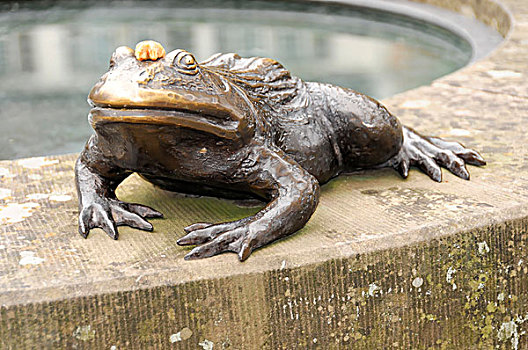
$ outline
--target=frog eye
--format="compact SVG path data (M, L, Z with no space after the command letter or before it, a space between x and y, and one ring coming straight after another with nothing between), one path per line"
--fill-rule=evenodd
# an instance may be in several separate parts
M174 57L173 61L173 65L178 68L180 72L187 74L196 74L198 65L193 55L187 52L182 50Z
M196 63L194 59L191 55L184 55L180 61L180 63L181 63L187 67L194 66L196 65Z

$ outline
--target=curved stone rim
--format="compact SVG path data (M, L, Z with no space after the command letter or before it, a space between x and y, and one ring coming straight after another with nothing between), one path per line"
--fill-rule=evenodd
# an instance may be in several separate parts
M333 193L337 185L352 190L356 197L363 191L388 190L385 200L395 199L389 192L395 185L399 192L432 189L429 195L442 197L467 187L472 191L482 187L501 201L502 207L463 215L454 226L452 221L410 228L404 232L396 231L375 237L369 237L369 232L365 233L363 239L359 239L351 232L349 240L318 236L326 245L316 246L316 237L310 236L306 231L317 230L321 233L328 231L323 220L310 225L299 234L256 252L246 263L239 264L235 256L225 255L201 261L156 265L145 270L140 263L139 268L126 271L119 275L119 268L110 269L109 278L101 260L102 274L90 275L90 269L80 272L88 274L75 283L74 273L67 282L43 286L38 275L34 276L35 285L28 288L24 280L32 270L38 273L38 264L21 264L19 258L18 265L29 267L21 273L22 280L13 280L0 291L0 303L6 305L40 302L88 295L146 288L246 274L262 273L283 268L309 267L333 259L350 257L369 252L406 246L510 220L528 216L527 190L520 185L514 189L518 194L500 187L513 184L512 179L498 184L493 181L483 182L482 178L493 176L485 169L472 168L473 180L469 183L460 182L448 176L449 185L444 187L432 186L427 179L414 175L406 182L400 182L388 171L361 173L327 186L325 193ZM516 78L516 71L505 69L489 69L502 51L509 55L507 46L523 35L513 24L505 43L488 58L438 80L431 85L406 92L384 101L406 121L417 128L434 130L433 123L425 126L414 125L432 104L449 104L450 100L459 94L474 95L493 103L493 98L524 99L523 94L511 92L520 86L507 80ZM27 177L52 176L69 171L75 155L0 162L0 168L8 169L9 173ZM56 206L60 212L56 214L60 219L69 218L64 230L71 230L70 235L76 235L76 212L74 196L62 202L50 198L61 194L48 194L46 199L28 199L40 186L28 180L27 189L13 189L14 196L10 203L37 203L44 208ZM99 234L104 240L95 239L93 248L104 252L108 243L103 234ZM471 81L468 77L480 76L484 74L491 75L481 79L498 79L491 87L487 82ZM315 248L310 251L302 250L292 254L291 246L311 245ZM22 251L31 251L27 246L22 250L17 245L16 257L23 258ZM486 12L481 8L475 8L474 12L486 20ZM360 187L358 178L369 181L367 185ZM508 12L495 14L500 17L509 18ZM23 223L17 226L21 231L29 228ZM137 189L137 182L133 182L128 189ZM481 5L491 4L502 7L492 0ZM501 21L496 19L497 27L504 27ZM525 73L528 69L528 63L521 67ZM55 185L52 180L47 186L52 189ZM166 252L166 248L160 247L158 253ZM429 97L441 95L436 101ZM379 198L371 199L375 206ZM7 272L14 266L7 264ZM157 256L150 259L161 259L165 257ZM412 199L421 196L419 191ZM38 260L26 258L25 262ZM477 144L481 141L468 139ZM170 250L176 244L167 246ZM58 294L56 288L63 288ZM63 207L56 203L66 203ZM9 230L4 227L4 235ZM380 212L371 212L374 216ZM63 255L61 259L70 259ZM66 246L72 241L65 241ZM364 227L353 227L358 230ZM124 240L125 244L133 244Z

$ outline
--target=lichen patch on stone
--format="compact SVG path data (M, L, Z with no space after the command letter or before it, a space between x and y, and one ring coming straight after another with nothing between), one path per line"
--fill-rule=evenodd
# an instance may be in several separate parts
M36 253L32 251L21 251L20 254L21 258L19 261L19 265L23 266L28 265L38 265L45 261L45 259L38 257L35 255Z
M80 340L84 341L88 341L94 339L95 335L95 330L92 330L90 325L85 325L87 326L78 326L73 333L73 337Z
M72 199L72 195L62 194L60 195L50 195L49 198L50 201L63 202L68 201Z
M0 200L5 200L11 198L11 190L6 188L0 188Z
M9 178L14 177L14 175L10 173L9 169L2 167L0 167L0 179L3 178Z
M49 194L41 193L32 193L34 194L30 194L26 195L26 198L30 200L38 200L47 199L49 196Z
M183 329L176 333L171 335L170 338L171 343L173 343L189 339L192 336L193 332L187 327L183 328Z
M484 255L488 253L490 250L490 249L486 241L483 241L478 243L478 251L480 255Z
M376 296L379 290L379 286L374 283L369 284L368 295L372 297Z
M423 280L421 277L416 277L412 282L413 287L418 288L420 288L423 284L424 281Z
M446 282L452 285L452 289L455 290L457 289L457 286L455 282L454 281L454 276L457 270L454 267L450 266L447 271L446 274Z
M59 202L64 202L68 201L72 199L72 196L68 194L56 194L36 193L32 193L34 194L30 194L26 195L26 198L30 200L44 200L46 199L50 201Z
M513 320L511 321L502 323L502 324L498 332L498 336L499 340L503 341L510 340L512 345L512 349L517 350L518 348L519 340L519 336L520 336L517 329L517 324Z
M427 107L432 103L428 100L408 100L399 105L399 108L408 109L419 109Z
M170 342L173 343L178 342L182 340L180 332L173 334L170 336Z
M518 72L507 70L489 70L491 71L487 71L486 73L493 78L517 78L522 77L522 74Z
M29 169L38 169L42 167L57 164L60 162L56 159L52 160L47 159L44 157L33 157L35 158L30 158L18 160L18 164L23 167Z
M25 203L9 203L6 205L0 207L0 224L4 225L8 224L12 224L20 222L31 216L34 210L39 207L39 204L34 202L29 202Z
M205 340L199 343L198 345L199 345L205 350L212 350L214 346L214 343L212 341L205 339Z
M468 136L472 134L473 133L467 130L455 128L449 131L449 134L452 136Z

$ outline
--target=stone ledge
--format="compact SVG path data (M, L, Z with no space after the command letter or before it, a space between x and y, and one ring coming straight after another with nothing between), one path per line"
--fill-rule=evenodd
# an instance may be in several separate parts
M182 258L188 250L175 244L185 226L196 221L223 221L243 217L259 209L213 198L188 198L164 192L132 176L119 188L118 195L124 200L146 203L166 213L167 219L153 221L155 232L147 233L123 227L119 241L111 241L102 231L94 230L86 241L76 233L77 213L72 171L75 155L0 162L0 217L2 221L0 243L0 348L30 348L37 344L52 348L118 348L175 347L194 349L206 339L220 348L230 344L231 348L379 348L390 344L396 348L487 348L497 345L521 349L528 346L524 331L528 331L528 192L528 61L528 6L521 0L504 0L515 20L507 41L488 58L428 85L393 97L384 102L406 124L425 132L459 140L481 151L490 164L483 168L469 167L473 178L469 183L444 172L444 183L436 184L415 170L405 182L390 170L363 172L339 178L324 186L321 203L307 226L295 235L255 252L247 262L240 264L234 255L223 255L200 261L185 262ZM499 29L504 27L505 12L498 11L496 1L426 1L489 18ZM15 208L27 216L18 218L7 211Z
M398 249L378 249L368 254L355 254L297 268L280 268L269 271L140 289L90 295L51 302L0 308L0 339L4 348L31 348L36 344L46 348L119 348L134 349L175 347L185 349L195 349L206 340L215 343L215 348L254 349L305 349L310 348L333 349L380 349L384 348L405 349L491 349L495 344L507 349L524 349L527 341L522 335L526 327L526 295L528 291L528 268L522 258L528 254L528 219L508 221L455 235L447 235L423 244L406 246ZM171 339L181 340L171 344Z

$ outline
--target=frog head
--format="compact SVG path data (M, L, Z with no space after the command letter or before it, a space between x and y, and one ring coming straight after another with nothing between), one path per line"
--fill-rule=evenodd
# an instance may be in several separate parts
M155 42L141 42L134 50L125 46L117 48L111 57L109 71L103 75L90 92L88 100L92 107L90 118L92 125L103 123L118 122L171 125L203 131L227 138L250 138L254 131L254 126L257 113L248 95L240 87L218 71L209 69L198 63L193 54L181 49L174 50L166 54L161 45Z

